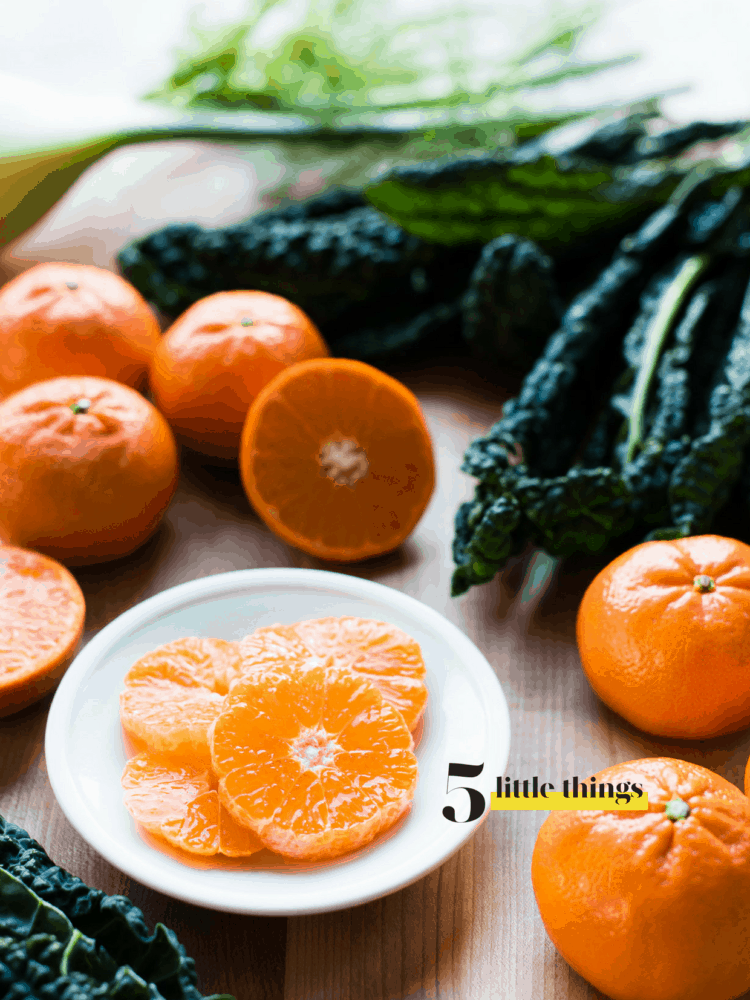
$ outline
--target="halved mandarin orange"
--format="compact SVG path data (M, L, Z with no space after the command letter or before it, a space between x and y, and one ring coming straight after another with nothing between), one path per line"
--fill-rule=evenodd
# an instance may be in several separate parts
M434 489L434 463L430 437L417 398L397 380L364 363L343 359L322 359L299 362L280 373L259 392L246 417L240 449L240 472L250 502L269 528L285 541L314 556L327 560L358 561L393 550L407 538L424 512Z
M127 761L122 778L125 805L135 820L150 832L189 852L204 855L222 854L231 857L248 856L262 849L263 845L249 829L238 825L220 804L216 788L216 780L210 770L174 755L145 751Z
M208 755L207 731L222 709L225 694L233 677L239 674L240 658L237 644L219 639L203 637L188 637L168 643L145 655L132 666L125 678L125 688L120 697L120 719L126 731L152 748L164 752L177 752L206 759Z
M387 702L400 711L408 728L413 730L421 718L427 703L426 671L419 644L399 628L384 622L350 616L343 616L302 621L290 626L276 626L259 629L239 642L243 671L255 670L284 661L302 664L312 656L352 670L373 682Z
M410 808L417 782L417 761L412 749L411 737L400 713L385 702L374 684L344 668L319 665L304 667L288 664L251 673L233 684L222 711L209 731L213 770L219 776L219 798L237 821L253 830L267 847L283 855L303 859L329 858L360 848L397 821Z
M83 631L85 615L85 601L79 585L69 571L53 559L33 551L13 546L0 545L0 716L13 713L41 698L56 685L72 660Z

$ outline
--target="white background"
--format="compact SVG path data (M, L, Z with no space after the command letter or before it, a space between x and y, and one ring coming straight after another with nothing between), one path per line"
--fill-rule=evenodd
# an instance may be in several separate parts
M85 95L140 96L162 81L173 67L173 51L187 40L188 15L195 10L205 24L214 24L240 18L246 9L246 0L215 0L203 5L185 0L1 0L0 72L47 84L57 90ZM639 51L642 60L599 77L596 82L565 89L564 95L572 99L617 99L688 86L690 92L666 98L665 107L670 116L680 121L700 116L715 119L750 116L750 0L609 0L604 6L604 15L584 43L580 54L592 59ZM493 34L479 29L480 42L502 55L541 24L551 8L549 0L497 0L490 6L499 13L500 26ZM387 21L395 8L401 13L449 10L456 5L448 0L384 0L371 6ZM476 0L471 6L488 9Z
M175 66L175 51L190 45L189 18L192 13L206 26L228 24L244 16L247 0L214 0L202 6L183 0L0 0L0 142L12 138L31 149L51 133L64 142L80 131L96 136L114 131L118 125L166 113L156 105L136 100L164 81ZM55 207L0 257L0 268L10 274L32 261L64 259L113 267L120 246L172 220L211 226L227 225L266 207L286 173L271 149L222 144L171 141L132 145L116 150L87 170ZM640 52L640 60L536 97L542 106L593 106L672 91L663 102L664 113L673 120L750 118L750 0L605 0L600 19L585 37L578 54L589 61ZM477 14L470 41L479 61L498 60L528 44L547 25L551 10L570 8L575 0L464 0ZM447 38L459 38L459 26L450 19L457 0L370 0L383 25L438 11ZM306 197L320 184L321 169L302 172L290 197ZM315 0L287 0L288 6L307 4Z

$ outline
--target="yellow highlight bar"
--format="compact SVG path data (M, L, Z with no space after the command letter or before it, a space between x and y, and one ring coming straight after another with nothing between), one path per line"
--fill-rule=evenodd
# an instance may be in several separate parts
M561 791L548 791L546 797L541 796L525 798L505 797L499 798L495 792L491 793L491 809L500 811L579 810L616 811L640 812L648 810L648 794L644 790L640 797L630 794L630 802L617 802L614 797L593 798L571 797L566 798Z

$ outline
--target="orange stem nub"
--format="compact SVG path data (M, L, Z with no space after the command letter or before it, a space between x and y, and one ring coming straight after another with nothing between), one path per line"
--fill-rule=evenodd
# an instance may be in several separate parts
M700 593L709 593L715 591L715 582L713 578L707 575L696 575L693 581L693 586L696 591Z
M665 811L668 818L674 822L687 818L690 814L690 806L684 801L679 798L675 798L666 804Z

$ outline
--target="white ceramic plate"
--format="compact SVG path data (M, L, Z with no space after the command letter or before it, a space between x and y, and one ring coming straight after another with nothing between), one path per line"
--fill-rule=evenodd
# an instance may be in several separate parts
M382 585L346 575L306 569L250 569L206 577L174 587L137 605L106 626L80 653L63 678L51 705L46 734L46 757L51 785L64 813L83 838L113 865L147 886L179 899L218 910L261 915L303 915L353 906L387 894L413 882L444 862L471 836L488 813L491 792L507 761L510 727L506 701L492 669L477 648L447 619L414 599ZM123 805L120 778L127 756L117 708L125 673L136 659L159 645L191 634L237 640L260 626L334 615L352 615L386 621L403 629L420 643L427 668L428 704L416 748L420 774L412 810L398 825L362 850L326 863L292 865L267 852L220 867L205 867L199 858L190 866L159 849L137 827ZM451 778L448 792L448 763L484 764L481 774L472 779ZM467 823L470 796L460 786L472 786L486 798L483 817ZM459 822L450 822L442 812L450 804Z

